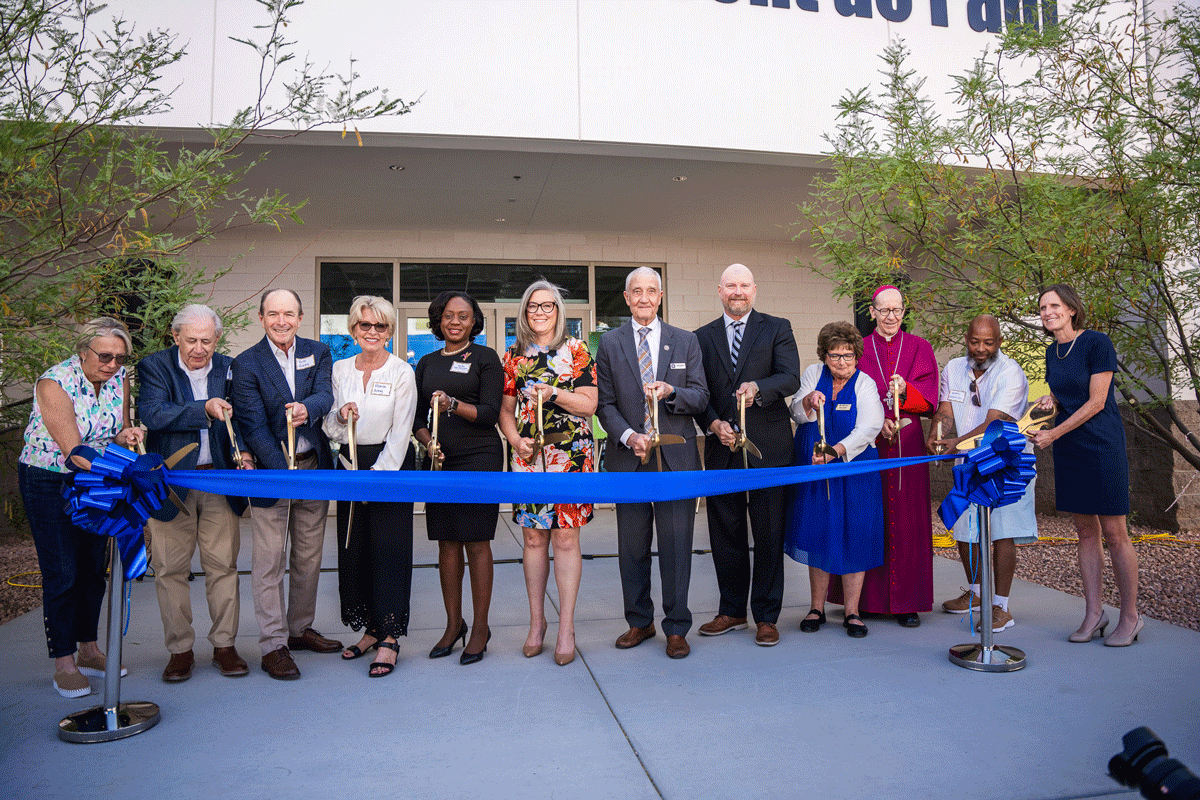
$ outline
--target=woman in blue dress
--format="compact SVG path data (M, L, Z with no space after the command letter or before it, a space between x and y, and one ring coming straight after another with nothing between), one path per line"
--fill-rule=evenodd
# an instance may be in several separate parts
M857 612L865 572L884 563L884 533L882 483L878 472L798 484L785 542L785 553L798 562L808 564L812 607L800 625L803 632L816 632L826 620L824 611L831 575L842 575L845 605L845 629L852 638L866 637L868 630ZM796 462L799 466L878 459L874 443L883 425L884 413L874 381L856 368L863 351L863 336L848 321L825 324L818 334L817 354L821 362L806 368L790 411L799 425L794 441ZM824 408L825 440L837 454L814 454L814 445L820 441L819 411Z
M1115 347L1105 334L1085 329L1086 315L1080 295L1068 284L1055 284L1044 289L1039 297L1039 311L1044 330L1056 340L1046 350L1046 378L1052 394L1042 397L1037 405L1047 409L1059 404L1055 427L1039 432L1033 441L1039 449L1054 445L1053 453L1057 510L1072 514L1078 537L1078 552L1085 604L1085 621L1068 637L1069 641L1083 643L1103 635L1110 621L1102 606L1104 558L1101 535L1111 557L1122 608L1116 629L1103 640L1106 646L1127 646L1135 642L1144 624L1137 611L1138 561L1128 534L1126 517L1129 512L1129 482L1124 428L1115 400L1113 378L1118 366Z

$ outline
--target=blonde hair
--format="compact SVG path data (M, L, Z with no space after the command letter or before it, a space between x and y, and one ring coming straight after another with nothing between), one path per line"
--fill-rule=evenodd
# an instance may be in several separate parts
M396 318L396 311L393 305L387 300L378 296L359 295L353 299L349 312L347 327L352 336L358 323L362 320L364 310L370 309L374 314L379 322L387 322L389 335L394 335L397 327Z
M82 325L75 343L75 351L76 355L82 355L83 351L89 348L94 339L112 336L120 339L126 344L126 355L132 356L133 345L127 326L121 321L112 317L103 316L92 319Z

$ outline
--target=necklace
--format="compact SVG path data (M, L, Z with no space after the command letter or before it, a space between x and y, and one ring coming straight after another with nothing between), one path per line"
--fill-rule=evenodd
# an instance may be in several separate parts
M446 356L452 356L464 351L473 343L469 340L467 343L455 350L451 351L448 350L444 347L442 350L442 354Z
M1064 354L1060 352L1060 344L1056 342L1055 352L1058 359L1062 360L1069 356L1073 348L1075 342L1079 337L1082 332L1076 334L1071 343L1066 353Z

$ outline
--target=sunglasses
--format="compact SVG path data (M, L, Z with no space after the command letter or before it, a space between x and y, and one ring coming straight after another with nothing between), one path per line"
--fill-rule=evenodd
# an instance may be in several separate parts
M107 364L115 360L117 366L122 366L126 364L129 358L128 354L118 354L103 352L99 352L88 346L87 349L93 353L97 357L101 364Z
M981 399L978 391L977 380L972 380L969 385L969 388L972 394L971 399L972 404L976 407L982 407Z
M363 333L366 333L372 330L378 333L386 333L390 330L390 325L386 323L371 323L363 321L359 321L356 326L359 331Z

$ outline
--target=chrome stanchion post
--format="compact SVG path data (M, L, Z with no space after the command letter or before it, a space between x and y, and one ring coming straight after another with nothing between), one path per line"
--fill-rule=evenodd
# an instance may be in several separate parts
M115 539L110 539L111 550L107 645L104 685L104 704L71 714L59 722L59 738L67 742L86 743L110 741L135 735L149 729L160 721L159 707L152 702L140 701L120 702L120 691L122 652L122 639L124 624L124 574L119 549Z
M1016 647L993 644L992 613L994 598L992 563L992 543L990 525L991 508L976 505L979 534L980 566L979 575L981 600L980 615L981 641L956 645L950 648L949 658L951 662L968 669L990 672L1008 672L1018 670L1026 666L1026 657L1024 652Z

